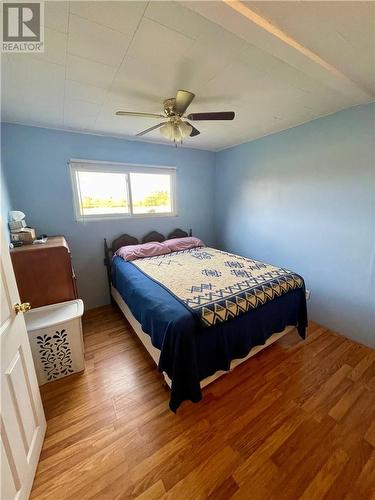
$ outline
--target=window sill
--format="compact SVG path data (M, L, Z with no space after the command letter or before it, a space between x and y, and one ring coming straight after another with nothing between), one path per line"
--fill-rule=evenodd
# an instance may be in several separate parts
M124 215L120 214L108 215L86 216L80 216L75 218L76 222L93 222L115 220L123 220L140 219L165 218L178 217L178 213L162 213L158 214L142 214Z

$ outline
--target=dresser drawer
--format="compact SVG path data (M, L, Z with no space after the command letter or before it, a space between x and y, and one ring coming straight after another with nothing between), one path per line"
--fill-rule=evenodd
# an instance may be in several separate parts
M11 256L21 300L23 302L29 302L33 308L67 301L77 298L76 282L70 254L69 248L64 237L49 237L46 244L28 245L16 248L11 250Z

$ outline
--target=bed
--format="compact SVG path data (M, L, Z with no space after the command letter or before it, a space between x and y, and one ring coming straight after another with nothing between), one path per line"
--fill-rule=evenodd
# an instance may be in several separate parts
M151 356L171 389L170 408L174 413L184 400L199 402L202 397L201 389L280 338L296 327L299 334L304 340L307 321L305 286L302 277L291 271L209 247L201 247L153 257L148 257L128 262L116 255L116 251L123 247L140 243L137 238L124 234L109 244L104 239L105 261L112 300L116 303ZM142 239L142 243L165 241L165 236L153 230ZM188 237L188 233L179 228L167 235L167 239Z

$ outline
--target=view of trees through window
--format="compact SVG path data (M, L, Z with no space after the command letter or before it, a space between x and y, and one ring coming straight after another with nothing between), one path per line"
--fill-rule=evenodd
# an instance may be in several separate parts
M107 198L100 198L89 196L85 196L82 200L81 206L83 209L100 208L104 207L113 208L121 208L128 207L128 202L124 199L115 199L111 197Z
M171 196L171 175L155 173L127 173L86 171L76 171L76 182L79 194L80 213L85 216L120 214L146 214L171 213L172 209ZM131 207L128 195L130 191L132 202Z
M170 181L170 175L160 174L136 173L130 173L130 184L132 196L133 210L133 214L156 213L167 213L171 212L171 201L170 194L171 190Z

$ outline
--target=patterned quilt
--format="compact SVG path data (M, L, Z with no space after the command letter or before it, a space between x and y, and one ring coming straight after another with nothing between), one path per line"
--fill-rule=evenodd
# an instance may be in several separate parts
M208 327L237 316L262 305L292 290L305 287L303 279L292 271L208 247L201 247L172 253L164 255L139 259L131 262L145 274L168 290L200 319L204 326Z

